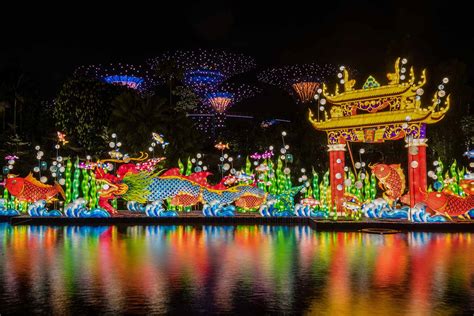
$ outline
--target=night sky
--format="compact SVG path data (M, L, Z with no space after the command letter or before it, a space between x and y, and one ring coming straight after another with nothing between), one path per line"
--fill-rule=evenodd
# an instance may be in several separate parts
M140 63L165 51L180 48L222 48L251 55L257 59L258 66L257 71L270 66L306 62L329 62L338 65L349 65L358 70L358 84L362 84L368 74L379 75L381 82L385 82L384 73L392 67L395 56L405 56L416 68L429 67L452 60L456 60L468 65L469 85L473 84L473 66L472 62L474 37L470 12L462 4L451 1L352 1L348 2L332 1L311 1L311 5L298 1L287 1L283 5L274 1L260 7L256 6L259 1L247 2L236 1L202 2L166 4L162 1L142 4L130 2L122 4L116 2L108 6L72 7L68 3L61 7L45 7L44 2L36 8L4 8L1 14L0 67L19 65L37 80L41 95L46 99L52 98L65 78L79 65L115 62ZM248 112L248 104L252 104L253 111L272 112L283 115L295 105L288 95L276 89L267 89L261 97L237 106L234 110ZM437 81L442 78L427 78Z

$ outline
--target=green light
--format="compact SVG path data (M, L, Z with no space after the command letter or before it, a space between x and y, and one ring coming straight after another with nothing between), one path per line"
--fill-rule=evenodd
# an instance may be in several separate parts
M72 199L75 200L78 198L79 198L79 191L80 175L79 162L79 158L76 158L76 161L74 165L74 177L72 185Z
M68 159L66 166L65 175L65 185L66 189L65 191L66 201L65 205L68 203L70 203L72 199L72 192L71 194L72 189L71 174L72 164L71 159Z

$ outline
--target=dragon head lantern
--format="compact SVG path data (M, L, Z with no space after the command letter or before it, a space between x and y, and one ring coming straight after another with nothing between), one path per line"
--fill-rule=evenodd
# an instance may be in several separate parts
M139 158L127 158L126 161L118 160L102 160L101 162L111 162L124 163L117 170L116 174L107 173L107 170L101 167L97 167L95 171L96 180L100 187L98 191L99 197L99 206L112 214L116 214L117 210L110 204L110 200L121 197L126 200L131 200L143 203L146 202L146 197L149 193L147 186L151 183L154 172L155 166L166 158L155 158L147 160L148 155L142 153ZM131 160L138 161L138 163L130 163Z

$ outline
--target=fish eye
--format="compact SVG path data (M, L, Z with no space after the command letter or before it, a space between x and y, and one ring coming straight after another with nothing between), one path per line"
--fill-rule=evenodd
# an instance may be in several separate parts
M103 184L102 187L104 190L107 190L111 187L107 184Z

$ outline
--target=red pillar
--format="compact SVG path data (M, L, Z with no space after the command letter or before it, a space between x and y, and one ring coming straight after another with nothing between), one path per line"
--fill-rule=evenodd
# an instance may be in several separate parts
M328 145L329 149L328 149L330 160L330 173L331 195L331 206L337 205L337 212L343 212L342 204L344 195L344 177L345 155L345 144L335 144L333 145Z
M412 207L417 203L423 201L423 196L422 191L427 191L426 155L427 139L413 139L407 141L408 153L408 186L410 197L410 207Z
M422 145L418 146L418 153L419 175L419 182L421 190L426 192L427 188L427 176L426 149L427 147L426 142ZM418 202L423 200L423 194L418 189L416 201Z

